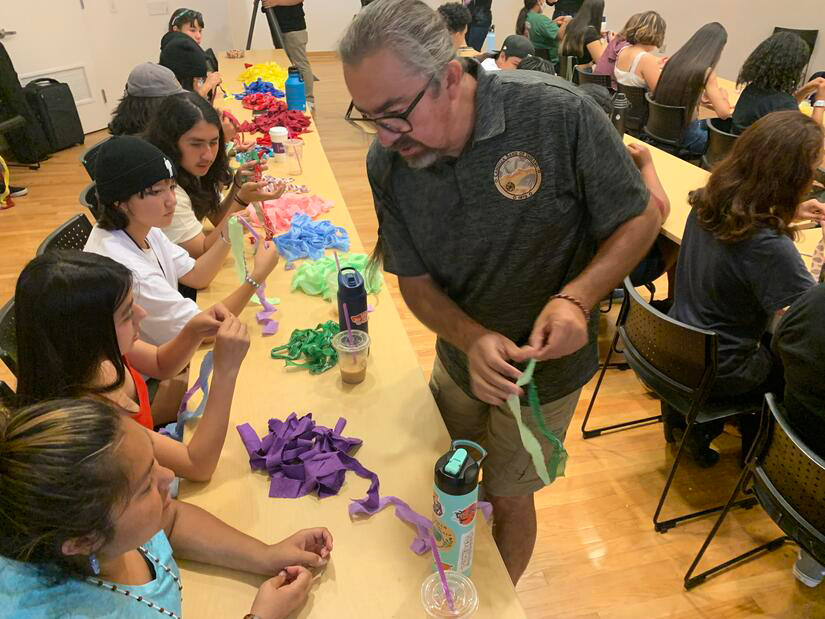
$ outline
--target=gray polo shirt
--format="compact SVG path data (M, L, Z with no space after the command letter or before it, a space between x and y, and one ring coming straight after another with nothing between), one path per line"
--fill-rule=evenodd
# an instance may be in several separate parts
M401 277L428 274L461 309L483 326L506 336L519 345L527 343L533 324L550 297L582 272L594 256L599 243L611 235L620 225L644 211L649 196L637 169L604 112L565 80L534 71L480 72L476 63L467 63L467 71L477 79L475 128L472 139L458 158L446 158L427 169L411 169L398 154L373 142L366 161L380 229L386 248L385 269ZM585 384L597 370L598 361L596 338L599 313L595 310L589 324L589 344L567 357L538 364L534 377L543 403L565 396ZM436 350L450 376L471 396L467 359L463 353L439 337Z

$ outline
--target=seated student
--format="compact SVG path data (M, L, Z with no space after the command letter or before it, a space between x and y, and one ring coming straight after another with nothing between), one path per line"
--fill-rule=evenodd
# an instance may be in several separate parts
M137 65L129 74L123 96L113 114L112 119L108 126L111 135L134 135L142 133L146 128L154 112L166 97L185 92L172 71L166 67L148 62Z
M16 339L18 350L18 372L17 401L20 406L51 399L93 396L108 400L127 416L147 428L159 461L178 475L196 481L208 481L216 466L225 438L236 379L249 345L246 327L220 304L194 316L173 339L158 347L138 339L140 324L147 313L135 302L135 293L142 285L126 267L106 257L75 250L49 252L32 260L22 271L17 283L15 297ZM142 374L159 379L172 378L185 368L203 339L216 336L214 351L214 375L203 416L188 445L152 431L154 426L147 389Z
M186 8L178 8L171 14L167 30L169 32L181 32L191 38L200 46L202 42L202 34L205 24L202 14L198 11Z
M529 56L522 60L517 68L520 70L530 70L543 72L552 75L556 75L556 72L552 63L545 59L537 56Z
M206 100L194 93L186 93L165 102L151 121L144 138L163 152L173 163L177 171L176 200L175 213L170 224L161 228L170 241L181 246L194 258L200 258L225 235L227 222L232 215L255 201L275 199L283 194L283 186L270 193L264 190L265 182L244 182L257 162L244 163L233 177L224 145L223 128L216 111ZM207 217L215 227L208 235L204 234L201 221ZM227 186L231 186L225 197L221 199L221 192Z
M779 32L765 40L752 52L743 65L737 81L737 85L745 85L732 116L732 125L733 133L739 134L761 117L774 111L785 110L798 110L800 103L813 93L820 99L825 99L825 79L813 80L800 88L802 73L808 62L810 50L806 42L797 35L789 32ZM825 106L813 109L814 119L821 123Z
M214 90L223 82L219 72L208 72L206 56L204 52L192 38L181 32L168 32L162 37L159 64L171 69L182 86L185 90L196 92L201 96L211 101L214 99Z
M449 2L439 6L437 10L439 14L444 20L450 33L453 43L454 49L458 50L466 46L465 38L472 19L470 11L462 2Z
M560 25L542 13L542 0L524 0L524 5L519 14L516 23L516 34L526 36L535 47L536 55L550 61L554 66L558 66L558 45Z
M782 392L782 371L765 342L769 327L776 316L811 287L814 282L792 240L794 232L788 227L795 217L803 197L812 185L815 170L823 155L823 128L801 113L785 111L773 113L754 123L736 142L731 153L714 169L705 187L692 192L688 200L693 208L687 220L677 266L674 304L668 314L681 322L716 332L718 340L718 363L716 379L711 389L711 398L759 399L767 391ZM698 463L710 466L718 459L718 454L709 448L709 443L722 429L722 424L711 422L694 434L697 439L689 446ZM683 424L684 418L664 406L666 438L672 438L672 428ZM743 449L754 433L743 428Z
M592 67L592 72L595 74L611 76L613 89L616 90L616 81L614 75L614 70L617 57L620 52L630 44L626 39L627 31L632 28L637 24L641 14L637 13L630 17L622 30L611 38L602 54Z
M577 64L587 66L599 60L605 48L600 32L604 10L604 0L585 0L575 17L567 24L559 50L561 56L571 56L577 59Z
M617 83L629 86L645 88L651 92L655 92L663 67L663 58L655 57L654 53L664 42L666 30L666 22L656 11L648 11L638 15L638 19L635 24L627 29L625 35L626 40L630 45L626 47L618 54L614 70L614 76Z
M727 41L727 32L721 24L714 22L703 26L670 58L662 71L652 99L656 102L664 105L685 107L688 112L682 147L692 154L699 156L707 150L708 130L705 121L696 118L699 104L710 106L722 120L730 118L732 111L726 91L719 87L715 70Z
M481 62L481 66L487 71L508 70L517 69L522 61L535 53L535 48L531 42L525 37L518 35L509 35L505 40L498 54L487 58Z
M0 546L0 609L4 616L72 619L181 617L183 586L176 559L186 559L267 576L251 604L250 615L264 619L286 619L303 606L313 580L307 567L320 568L327 564L334 544L327 528L303 529L275 544L267 544L231 527L199 507L169 498L173 473L159 463L147 431L100 400L52 400L0 416Z
M825 459L825 385L822 379L822 372L825 362L825 285L820 283L807 291L790 307L779 324L772 342L774 350L778 355L784 368L785 389L783 406L791 426L814 452L821 458ZM825 579L825 568L801 548L793 570L795 576L808 587L815 587Z
M198 289L206 287L219 271L230 249L230 242L225 238L214 244L197 260L190 257L185 250L169 241L160 229L171 224L175 211L175 167L156 147L137 137L119 136L107 140L99 149L95 163L95 179L98 197L98 222L91 233L84 250L110 257L130 269L140 284L135 291L135 300L147 313L140 330L142 339L158 346L176 336L188 321L200 311L195 302L182 296L177 288L179 283ZM222 301L231 313L238 315L278 262L278 254L274 243L260 245L254 259L254 266L243 284Z

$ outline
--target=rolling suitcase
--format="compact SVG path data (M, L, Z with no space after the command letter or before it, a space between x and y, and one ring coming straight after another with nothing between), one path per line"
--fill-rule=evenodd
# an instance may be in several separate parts
M53 152L84 142L84 134L75 103L70 89L68 85L51 78L40 78L29 83L23 88L29 105L35 113L41 125Z

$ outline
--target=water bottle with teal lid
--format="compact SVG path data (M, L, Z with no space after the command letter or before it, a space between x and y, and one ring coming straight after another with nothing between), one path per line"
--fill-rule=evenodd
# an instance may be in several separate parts
M495 26L491 25L488 33L486 37L486 44L487 52L490 53L494 51L495 47Z
M466 576L470 576L472 564L478 495L479 472L488 452L475 442L466 440L453 440L449 451L439 458L435 466L433 505L433 533L444 569L452 569ZM475 459L466 448L467 446L479 454L479 458Z
M288 77L285 83L285 89L287 105L287 110L293 110L306 111L306 98L305 85L298 68L291 65L288 69Z

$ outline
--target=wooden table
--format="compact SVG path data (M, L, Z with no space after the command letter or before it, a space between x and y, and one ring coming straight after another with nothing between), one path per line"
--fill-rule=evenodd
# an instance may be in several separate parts
M267 280L267 294L282 299L277 316L280 321L279 333L265 339L255 320L256 306L249 305L241 315L250 330L252 343L238 380L227 438L213 479L207 484L181 483L181 498L209 510L235 527L268 542L275 542L303 527L328 526L334 537L333 559L313 585L309 602L299 617L350 619L424 616L419 597L421 584L432 571L432 558L416 556L408 549L415 533L388 509L363 522L351 523L347 510L350 499L364 496L369 482L349 472L339 495L321 500L313 496L296 499L270 499L266 475L252 473L235 425L247 422L262 436L269 418L311 412L318 423L331 428L342 415L348 420L344 435L359 437L365 441L356 456L364 466L380 475L382 494L398 495L423 515L431 514L434 462L449 448L449 438L392 300L386 289L370 301L376 306L370 319L371 355L366 382L356 386L343 386L337 368L315 377L302 370L286 371L283 361L270 359L270 348L285 343L294 328L307 328L338 316L334 305L289 289L294 271L284 271L283 260ZM181 561L184 616L192 618L240 619L248 612L262 577ZM499 619L525 617L487 525L479 521L472 578L481 596L478 616ZM325 217L349 230L353 251L364 251L321 145L318 133L304 134L304 174L296 179L336 205ZM235 78L243 69L243 62L255 63L275 59L288 66L282 52L258 51L238 60L220 59L226 92L237 92L242 88ZM229 259L211 286L198 297L202 308L226 296L238 283ZM219 103L242 119L251 117L234 99ZM283 171L270 165L270 174L283 176ZM204 353L200 351L192 365L197 368Z
M625 133L624 140L625 144L638 143L648 147L651 153L656 170L671 204L671 212L662 229L663 234L677 243L681 243L687 218L691 209L687 199L690 191L705 186L710 173L705 170L639 140ZM802 231L796 244L806 262L810 267L810 259L817 244L823 237L820 229Z

